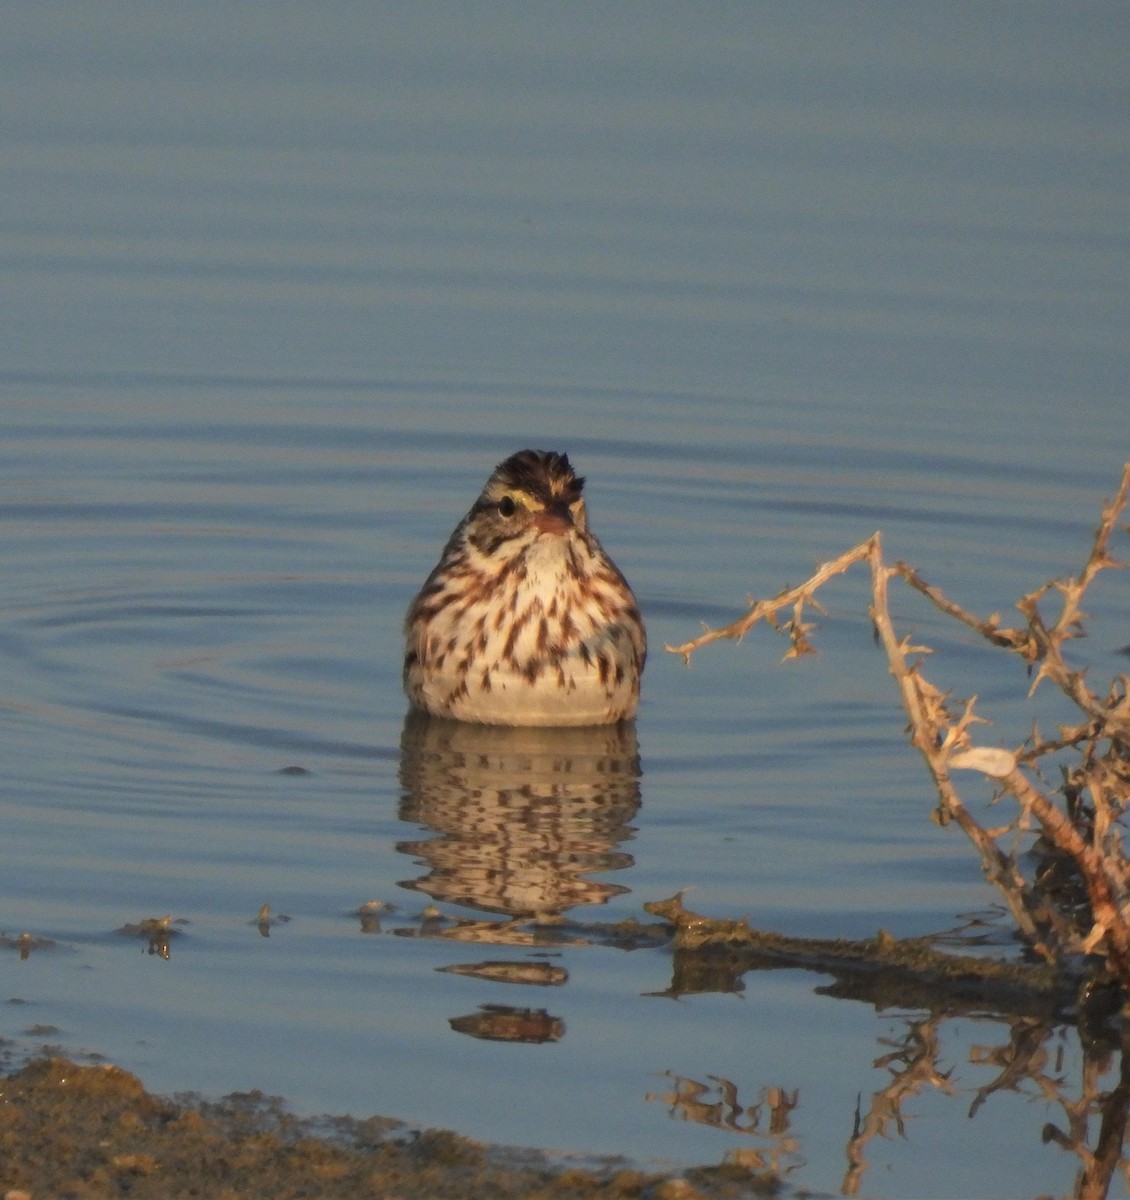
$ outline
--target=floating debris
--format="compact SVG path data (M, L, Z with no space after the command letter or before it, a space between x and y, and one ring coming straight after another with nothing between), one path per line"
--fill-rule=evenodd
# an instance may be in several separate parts
M288 923L291 919L288 915L280 914L272 917L269 904L263 904L256 918L250 923L256 926L262 937L270 937L270 929L272 925Z
M131 937L146 938L148 942L147 953L158 956L165 960L170 958L169 942L172 937L180 935L181 930L175 928L171 914L160 918L146 918L136 924L128 923L115 931L120 935ZM186 920L177 918L176 925L188 924Z
M499 1005L482 1005L478 1013L450 1019L449 1024L453 1030L479 1039L517 1043L536 1044L559 1041L565 1034L565 1024L562 1019L549 1014L543 1009L518 1008Z
M23 1036L33 1038L45 1038L57 1036L61 1033L60 1028L52 1024L46 1023L38 1023L28 1027L22 1031Z
M47 938L36 937L24 931L17 939L0 932L0 947L19 948L21 962L27 960L33 950L45 949L54 947L57 943Z
M511 984L539 986L560 986L568 981L568 972L563 968L546 962L528 961L492 961L472 964L456 964L435 968L441 972Z
M390 914L396 912L396 906L390 903L371 899L349 914L359 919L362 933L371 934L381 933L381 924L380 919L382 915Z

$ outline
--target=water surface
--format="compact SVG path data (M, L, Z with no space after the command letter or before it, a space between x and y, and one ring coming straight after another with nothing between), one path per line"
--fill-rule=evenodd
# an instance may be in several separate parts
M1001 1021L892 1010L821 994L818 975L765 971L709 992L675 987L670 954L512 923L534 912L564 914L578 926L645 918L642 904L688 887L693 908L797 934L856 937L946 930L994 903L961 836L928 820L933 800L866 617L866 579L852 576L830 590L816 658L781 666L782 643L768 632L701 653L690 670L662 652L881 528L887 546L979 613L1008 612L1020 593L1077 567L1127 454L1126 23L1117 15L936 7L620 8L586 16L501 5L402 10L119 6L110 12L59 2L9 13L0 74L0 135L8 168L1 204L0 721L4 739L0 929L55 939L56 950L0 957L1 1035L52 1024L66 1048L106 1054L159 1090L277 1091L301 1111L380 1112L497 1141L689 1165L752 1149L802 1187L867 1195L1023 1195L1070 1190L1079 1159L1040 1136L1065 1114L1038 1072L966 1115L1020 1036ZM402 611L496 461L527 445L567 450L587 479L591 523L641 597L652 648L639 720L609 742L541 742L407 723L399 682ZM1019 740L1033 719L1022 672L900 594L895 617L936 648L937 681L982 698L995 740ZM1077 651L1098 675L1125 669L1126 581L1111 575L1092 595L1093 635ZM844 1150L857 1113L900 1071L919 1070L903 1127ZM1083 1063L1074 1032L1050 1029L1040 1044L1068 1093ZM167 913L177 921L167 960L116 929ZM290 921L257 928L262 904Z

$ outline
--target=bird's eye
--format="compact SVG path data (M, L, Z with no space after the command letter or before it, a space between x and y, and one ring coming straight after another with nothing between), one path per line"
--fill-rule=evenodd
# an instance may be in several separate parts
M515 501L511 496L507 495L502 498L498 504L498 510L501 516L505 518L512 517L516 511L517 506Z

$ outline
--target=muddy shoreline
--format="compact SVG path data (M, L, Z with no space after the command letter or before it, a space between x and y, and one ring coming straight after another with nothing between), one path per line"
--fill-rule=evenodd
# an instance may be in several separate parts
M288 1200L300 1197L343 1198L395 1197L399 1200L509 1200L513 1198L683 1200L736 1200L743 1197L784 1195L780 1178L733 1162L668 1174L645 1171L619 1162L584 1169L553 1162L545 1154L486 1146L445 1130L414 1130L389 1117L297 1119L280 1100L255 1092L233 1094L217 1102L192 1096L162 1097L147 1092L138 1078L111 1064L82 1065L60 1056L39 1057L0 1078L0 1196L5 1200L97 1200L107 1197L231 1200Z

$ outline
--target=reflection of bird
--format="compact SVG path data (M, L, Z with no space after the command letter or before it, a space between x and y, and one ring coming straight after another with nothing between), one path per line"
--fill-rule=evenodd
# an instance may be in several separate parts
M627 722L598 729L513 729L467 724L409 712L402 737L402 820L424 825L438 837L398 844L397 849L424 862L430 870L423 878L404 884L440 900L520 919L558 916L576 905L602 903L625 889L589 878L590 874L628 867L633 859L617 847L633 833L629 824L638 809L640 768L634 723Z
M413 705L432 714L488 724L548 726L608 724L634 715L647 646L643 624L630 586L586 527L583 485L564 454L525 449L498 465L477 501L452 534L438 563L407 612L404 686Z

